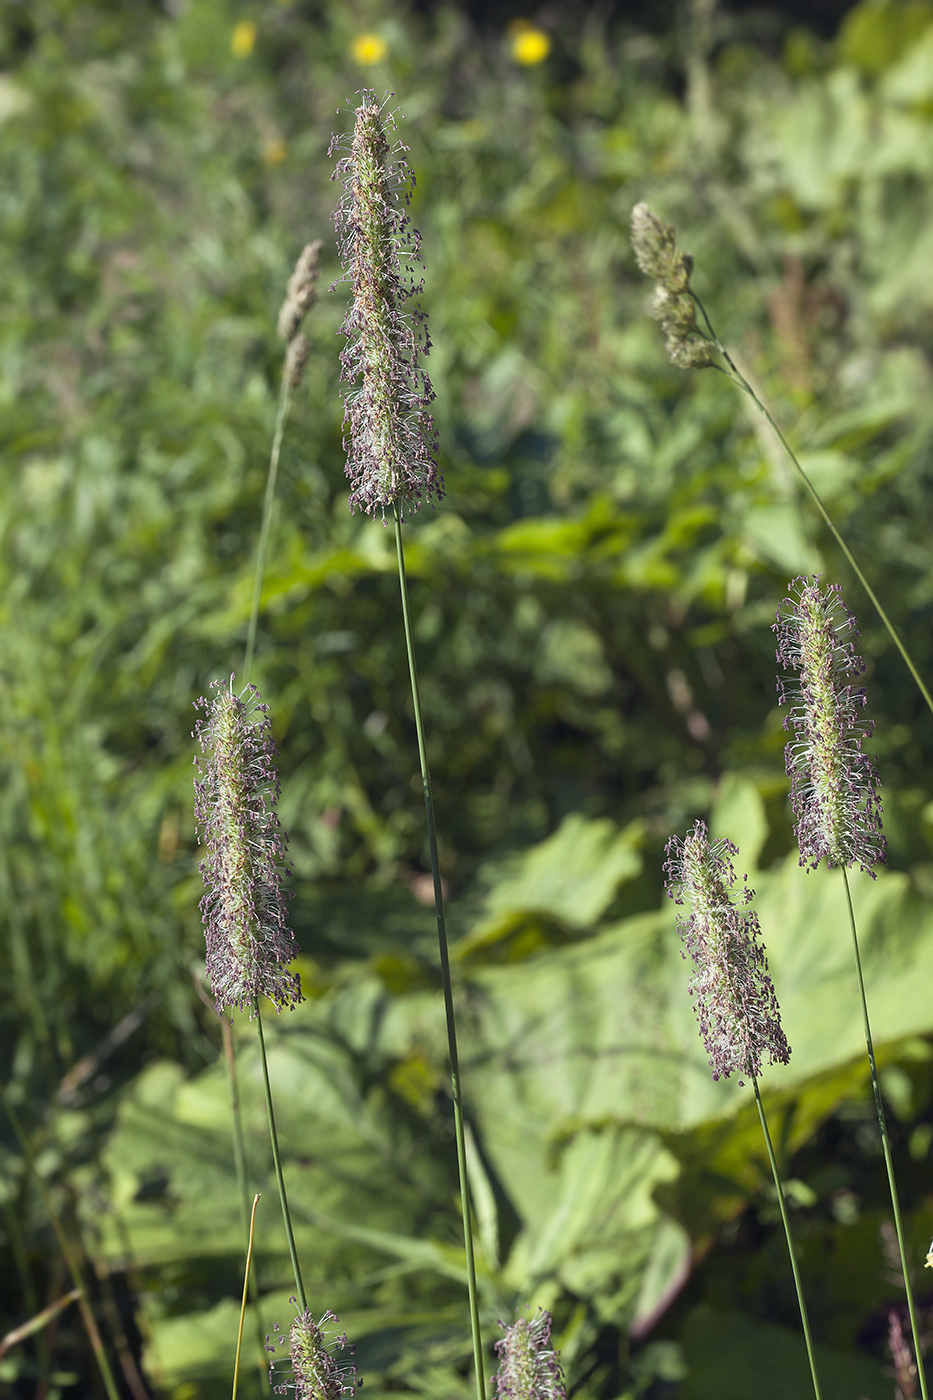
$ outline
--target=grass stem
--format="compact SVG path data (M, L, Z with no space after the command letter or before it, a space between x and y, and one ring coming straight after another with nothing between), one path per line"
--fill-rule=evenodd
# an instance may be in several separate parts
M877 1072L854 912L847 870L844 866L842 870L853 942L871 1080L888 1179L903 1279L907 1300L918 1374L923 1400L929 1400L913 1291L907 1257L899 1199L883 1104Z
M247 1243L247 1264L252 1248L253 1213L250 1209L247 1177L245 1143L236 1062L236 1051L230 1021L225 1017L221 1017L221 1026L224 1055L231 1106L232 1141L235 1172L241 1211L241 1223L244 1239ZM264 1355L264 1336L254 1269L252 1276L247 1266L246 1275L249 1283L257 1340L257 1366L261 1383L265 1378L266 1370L259 1358Z
M867 594L878 616L902 657L929 709L933 714L933 696L921 677L911 656L878 598L832 519L808 475L772 415L746 378L741 373L727 350L716 335L703 304L695 294L690 293L702 315L712 340L728 367L727 377L749 396L776 435L828 528Z
M240 1358L246 1309L249 1292L250 1272L252 1257L255 1216L260 1194L254 1195L250 1214L248 1232L248 1243L245 1264L244 1280L237 1338L232 1393L232 1400L236 1400L238 1385Z
M69 1293L56 1300L26 1322L8 1332L0 1341L0 1361L4 1358L10 1348L43 1329L73 1302L79 1300L82 1295L79 1289L73 1288Z
M271 1147L290 1258L296 1285L296 1293L301 1313L307 1311L307 1304L287 1198L280 1156L262 1021L257 1000L252 1003L257 1023L264 1088L268 1117Z
M485 1400L485 1376L478 1306L471 1209L468 1188L465 1134L461 1082L442 884L440 876L432 791L426 749L416 665L413 643L400 511L397 502L394 507L395 531L403 620L425 805L428 840L433 880L438 939L445 1006L457 1153L474 1358L475 1380L478 1400Z
M288 375L283 374L268 472L254 576L253 589L244 663L243 683L249 682L254 656L262 590L281 448L293 392Z
M761 1098L757 1077L752 1076L757 1108L764 1136L776 1190L779 1207L787 1243L813 1385L816 1400L823 1400L816 1363L808 1315L785 1198L769 1129Z

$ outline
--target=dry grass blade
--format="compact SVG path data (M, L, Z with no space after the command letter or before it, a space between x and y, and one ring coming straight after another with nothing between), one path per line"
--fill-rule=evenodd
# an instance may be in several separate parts
M0 1341L0 1360L4 1357L9 1348L23 1341L40 1330L72 1303L83 1296L82 1289L74 1288L30 1319L6 1334Z

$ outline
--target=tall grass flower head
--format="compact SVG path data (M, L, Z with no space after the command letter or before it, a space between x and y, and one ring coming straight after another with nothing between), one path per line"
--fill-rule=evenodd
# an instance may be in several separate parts
M298 388L310 351L310 344L300 328L305 317L317 298L316 286L319 272L319 257L324 241L317 239L306 245L299 256L287 287L286 295L278 316L277 331L286 346L285 380L292 389Z
M631 226L631 241L639 270L655 280L655 292L650 313L660 323L665 335L665 345L671 362L683 369L710 367L714 362L714 343L699 330L696 317L696 305L690 289L690 278L693 268L693 255L677 250L675 229L658 217L642 201L633 208Z
M403 157L408 148L390 139L396 128L395 116L367 89L356 112L348 153L339 159L332 178L341 178L345 191L334 214L339 250L352 295L342 330L348 342L341 355L342 379L351 386L344 391L347 457L346 472L351 484L349 503L373 515L398 507L401 514L413 513L426 501L444 494L437 463L437 446L430 406L435 394L421 361L431 350L425 314L413 300L424 288L413 269L421 263L420 235L411 225L407 210L415 179ZM347 141L336 135L330 145L331 154Z
M673 835L666 847L667 894L690 912L678 919L686 956L689 951L695 968L688 986L715 1081L735 1073L758 1078L764 1062L788 1064L791 1051L781 1026L779 1008L762 942L757 916L749 907L755 893L745 883L738 892L732 857L738 854L737 846L725 839L710 844L705 824L698 820L683 840Z
M497 1400L567 1400L567 1391L559 1356L550 1346L551 1315L540 1308L533 1319L519 1317L510 1327L500 1322L505 1334L494 1346L500 1362L495 1376Z
M777 637L777 662L792 674L778 678L779 701L790 706L783 723L794 737L786 746L786 771L791 780L791 797L801 864L813 870L825 856L830 867L858 865L874 877L873 865L885 860L878 775L873 760L862 750L863 741L873 733L873 722L860 718L866 702L865 691L850 684L866 668L854 645L859 635L855 616L845 606L839 584L821 588L817 577L796 579L781 605L773 628Z
M917 1400L917 1385L918 1371L908 1338L905 1335L901 1319L896 1309L890 1309L888 1315L888 1345L893 1364L895 1383L895 1400Z
M282 1345L288 1344L293 1378L273 1386L274 1393L282 1395L293 1389L297 1400L342 1400L343 1396L354 1397L356 1368L352 1360L340 1358L339 1353L346 1351L351 1358L353 1351L345 1334L330 1335L330 1324L337 1322L336 1314L327 1310L317 1322L310 1311L304 1309L293 1319L287 1339L279 1334L275 1339Z
M299 978L286 967L299 950L286 922L286 893L281 882L286 865L287 838L274 811L279 793L269 711L254 684L236 694L233 675L228 683L215 682L213 699L201 698L195 705L203 711L193 735L200 742L201 755L196 757L195 816L207 853L199 867L206 887L201 906L206 938L206 969L219 1014L228 1006L251 1010L258 995L266 996L277 1008L292 1007L302 1000Z

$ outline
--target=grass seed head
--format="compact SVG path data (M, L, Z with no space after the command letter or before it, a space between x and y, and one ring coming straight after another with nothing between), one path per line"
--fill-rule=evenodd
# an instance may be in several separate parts
M337 1323L336 1315L330 1311L325 1312L317 1323L310 1311L303 1311L296 1316L290 1327L288 1338L276 1334L275 1340L281 1344L287 1343L291 1360L292 1378L272 1387L276 1394L286 1394L290 1388L295 1391L295 1400L341 1400L345 1396L352 1397L355 1393L356 1368L351 1359L340 1359L340 1352L352 1357L353 1351L345 1334L329 1335L331 1323Z
M566 1386L558 1354L550 1347L551 1315L540 1308L533 1319L519 1317L510 1327L500 1322L505 1334L495 1345L499 1363L495 1379L498 1400L567 1400Z
M279 789L274 763L275 751L267 708L253 684L236 695L232 675L228 684L214 682L215 697L195 702L204 712L194 731L203 751L196 757L195 816L208 852L199 867L206 887L201 903L206 939L206 969L219 1013L232 1006L251 1010L259 994L268 998L280 1009L302 1001L299 978L286 967L299 950L286 922L286 893L281 882L286 864L287 839L275 812Z
M695 304L689 286L693 265L692 255L677 251L675 229L653 213L643 201L633 208L631 240L638 268L657 283L650 314L660 323L665 336L665 346L672 362L680 368L704 368L713 364L714 344L698 329Z
M352 295L342 329L348 343L341 355L342 378L351 386L344 392L347 457L346 472L351 484L349 504L374 515L398 507L402 513L415 511L426 501L443 495L433 421L429 407L435 395L421 361L431 350L425 315L412 299L424 288L411 269L421 262L420 235L411 225L406 209L415 181L402 154L408 148L390 141L396 122L368 90L355 111L355 124L348 152L338 162L333 177L341 179L345 190L335 213L339 250ZM331 153L344 143L334 136Z
M815 869L824 856L829 866L859 866L874 877L873 865L885 860L878 773L871 758L861 749L874 724L859 717L866 703L865 689L854 687L849 680L863 672L865 666L854 646L858 636L856 617L845 607L839 585L820 588L818 577L796 579L779 608L775 625L778 664L793 675L778 677L779 701L789 706L783 724L793 735L784 752L802 866Z
M318 263L323 241L319 239L306 245L299 257L288 284L285 299L280 310L277 327L279 337L289 346L298 332L305 316L315 302L317 296L316 287L319 270Z
M757 1078L765 1062L788 1064L791 1051L781 1026L779 1006L769 972L756 914L749 907L754 894L746 885L736 894L736 877L731 857L739 854L735 845L726 839L710 844L705 824L699 820L683 840L672 835L666 849L667 893L677 904L687 906L690 912L678 920L686 952L690 953L694 968L689 987L714 1080L730 1077L734 1073Z

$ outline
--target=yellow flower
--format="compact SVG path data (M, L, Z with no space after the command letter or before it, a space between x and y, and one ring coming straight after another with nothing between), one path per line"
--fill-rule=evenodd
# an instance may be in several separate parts
M351 52L355 61L361 65L368 66L378 63L386 57L388 50L388 45L382 37L373 33L364 33L355 37L351 46Z
M263 160L270 165L279 165L285 160L287 153L287 147L285 141L277 136L266 140L263 150Z
M230 46L232 54L238 58L247 58L253 51L257 33L257 24L250 20L241 20L236 25L232 33Z
M535 66L546 59L551 49L551 39L546 33L529 22L519 20L510 25L511 35L511 52L514 60L523 66Z

